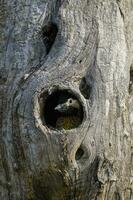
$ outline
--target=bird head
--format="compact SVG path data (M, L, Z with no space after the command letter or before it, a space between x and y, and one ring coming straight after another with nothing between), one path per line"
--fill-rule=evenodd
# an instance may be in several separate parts
M58 104L55 108L55 110L59 111L61 113L67 114L71 114L78 111L80 109L80 105L77 99L72 98L68 98L64 103Z

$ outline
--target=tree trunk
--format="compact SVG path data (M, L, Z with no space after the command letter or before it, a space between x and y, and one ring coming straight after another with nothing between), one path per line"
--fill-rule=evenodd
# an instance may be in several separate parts
M5 200L125 200L133 200L133 84L133 0L52 0L48 1L44 0L32 1L8 0L0 2L0 44L0 146L0 199ZM81 107L82 117L79 126L68 129L58 129L56 125L58 116L54 109L61 95L66 95L66 94L77 99Z

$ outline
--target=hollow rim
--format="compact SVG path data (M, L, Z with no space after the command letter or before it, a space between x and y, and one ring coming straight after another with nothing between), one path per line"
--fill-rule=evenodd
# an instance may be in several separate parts
M80 129L84 124L85 123L88 116L88 111L86 103L86 99L84 99L84 98L80 92L80 91L77 86L75 90L75 87L63 85L64 84L53 84L49 87L45 88L43 88L39 91L37 93L34 97L34 105L33 114L35 118L35 123L37 128L39 128L43 131L49 130L61 132L68 132L66 133L73 131L75 129ZM69 93L76 97L80 103L82 107L83 111L83 118L80 125L79 126L72 129L64 130L66 129L59 130L52 126L48 126L42 116L40 112L41 108L40 107L39 99L41 98L43 99L43 103L44 105L48 97L57 91L64 91L62 90L66 91L65 90Z

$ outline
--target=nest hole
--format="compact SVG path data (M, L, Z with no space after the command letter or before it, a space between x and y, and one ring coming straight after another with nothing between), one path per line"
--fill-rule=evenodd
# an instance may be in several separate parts
M85 98L88 99L90 98L91 90L91 86L87 84L86 79L87 78L83 77L80 83L79 90L80 88L80 91Z
M76 95L71 92L67 90L57 90L52 93L53 94L48 95L44 103L44 106L43 117L46 125L51 128L61 129L65 129L67 130L72 129L77 127L82 123L83 119L83 107ZM73 105L69 105L68 106L68 101L70 104L73 102L71 102L72 100L78 104L79 106L73 108ZM64 106L65 104L65 110L59 111L61 110L57 110L57 106L58 107ZM66 106L67 104L67 108Z
M129 89L129 94L132 94L133 92L133 64L130 68L130 76Z
M77 161L79 161L82 157L84 154L84 150L80 147L79 147L75 155L76 162Z
M46 47L46 50L47 54L48 54L52 47L56 37L57 36L58 28L56 24L52 22L47 23L44 27L43 25L42 31L42 35L43 41Z

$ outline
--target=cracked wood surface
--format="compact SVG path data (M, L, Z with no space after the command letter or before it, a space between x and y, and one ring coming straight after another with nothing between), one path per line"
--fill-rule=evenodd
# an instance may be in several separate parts
M0 4L0 99L0 199L7 200L122 200L133 200L133 97L132 92L129 93L130 72L130 68L133 62L133 0L60 0L16 1L2 0ZM82 103L84 112L84 119L82 124L77 128L69 130L57 130L48 128L42 120L43 105L46 91L49 96L56 88L63 89L68 89L74 93ZM49 52L45 44L42 32L43 28L50 22L56 24L58 29L57 35L54 41L50 38L53 44ZM75 156L79 148L83 149L84 153L80 159L76 160ZM82 93L80 86L83 79L85 83Z

